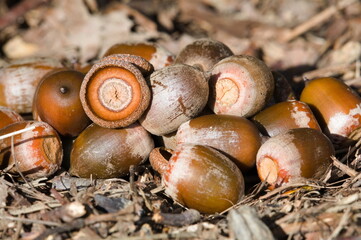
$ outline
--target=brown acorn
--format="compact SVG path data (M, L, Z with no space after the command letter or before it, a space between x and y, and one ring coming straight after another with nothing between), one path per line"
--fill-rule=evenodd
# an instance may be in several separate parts
M327 77L325 78L319 78L306 82L306 86L301 93L300 100L308 104L318 119L322 128L335 144L340 146L349 144L351 139L359 139L359 129L361 125L361 97L342 81L334 78Z
M271 72L264 62L254 57L245 55L235 55L223 59L213 66L209 82L210 88L210 94L208 104L215 114L221 114L234 115L244 117L249 117L257 113L264 108L266 104L272 97L274 89L274 80Z
M256 126L248 119L241 117L229 115L218 115L213 114L194 118L182 124L178 129L176 136L176 140L177 146L184 143L206 145L214 148L218 150L229 157L242 171L244 173L255 166L257 152L261 145L262 140L261 135Z
M31 113L32 109L34 95L37 85L40 81L47 73L63 66L60 61L48 58L28 58L14 61L0 69L0 105L10 108L21 114L26 113Z
M86 126L90 124L90 120L84 111L79 98L80 87L85 75L82 73L74 70L66 69L59 70L56 70L46 75L41 81L38 86L34 96L34 119L45 121L57 130L62 135L76 137Z
M110 59L102 60L95 64L86 75L82 83L80 91L80 99L83 107L86 113L91 120L100 126L109 128L126 127L138 120L149 105L150 101L150 90L140 70L131 62L119 60L111 57Z
M244 181L242 173L232 161L223 154L216 150L208 146L184 144L177 147L177 149L170 153L162 148L156 148L151 152L150 161L154 169L162 175L162 181L165 187L165 192L178 202L189 208L195 209L201 212L210 214L219 213L234 205L241 200L244 194Z
M12 150L12 141L11 137L3 138L0 139L0 160L1 168L9 168L9 173L16 173L21 172L23 176L30 179L34 179L43 177L47 177L55 173L61 167L63 153L60 139L55 129L54 129L48 124L44 122L32 121L22 121L20 122L15 122L0 130L0 136L23 130L30 127L30 130L21 133L13 136L14 152Z
M23 117L20 114L13 110L7 107L0 106L0 129L6 127L6 126L11 124L15 122L22 121L24 121Z
M265 109L258 113L252 118L259 127L262 133L271 137L281 133L285 132L290 129L297 128L313 128L322 131L313 113L307 104L300 101L294 100L289 100L289 101L278 103L271 106Z
M311 178L318 179L322 177L332 162L330 157L336 153L331 142L323 133L318 130L310 128L296 128L269 138L260 148L257 154L257 168L260 179L267 182L271 188L277 187L287 183L294 182L303 178Z
M198 68L203 71L209 71L216 63L225 58L234 55L230 48L223 43L212 39L207 38L203 38L195 41L185 46L179 53L176 58L175 63L187 64Z
M75 140L72 147L70 158L70 174L80 177L89 178L111 178L124 176L129 173L129 169L131 165L138 165L144 162L148 158L149 154L154 147L154 142L150 135L143 127L136 123L124 128L114 129L101 127L93 123L86 128Z
M146 112L141 117L139 121L144 128L151 133L159 136L168 134L177 130L178 127L183 123L198 115L203 109L207 102L209 90L207 81L202 71L188 65L180 64L175 64L156 71L150 75L150 80L152 95L152 100L150 105Z
M149 42L127 42L115 44L109 48L106 52L103 57L115 54L127 54L140 56L150 62L154 67L154 69L160 69L166 66L171 65L174 61L174 55L163 47L158 44Z

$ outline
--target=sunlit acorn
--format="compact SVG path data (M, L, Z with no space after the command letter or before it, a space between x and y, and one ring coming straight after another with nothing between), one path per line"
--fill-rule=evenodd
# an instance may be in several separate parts
M23 118L20 114L13 110L7 107L0 106L0 129L6 127L6 126L11 124L15 122L21 121L25 120Z
M220 213L240 201L244 194L244 179L242 173L232 161L223 154L216 150L207 146L187 144L179 145L172 153L168 152L163 148L155 148L151 153L149 157L152 167L162 175L162 181L165 187L165 192L176 201L189 208L195 209L203 213Z
M115 54L128 54L140 56L150 62L154 67L154 69L159 69L171 65L174 61L174 55L169 51L160 45L155 43L147 42L126 42L120 43L115 44L109 48L106 52L103 57Z
M224 114L249 117L257 113L264 108L266 104L272 97L274 89L274 80L271 72L264 62L252 56L242 55L235 55L223 59L213 66L209 82L210 88L210 93L208 105L216 114Z
M2 169L7 168L10 173L17 173L21 172L26 178L33 179L50 176L56 172L61 166L63 153L61 141L55 129L45 122L31 121L22 121L20 122L15 122L0 130L0 136L12 133L16 131L23 130L30 127L34 127L34 128L13 136L13 147L14 151L12 151L12 138L8 137L0 140L0 163Z
M257 152L261 145L262 140L261 135L256 126L249 120L243 117L228 115L220 115L213 114L194 118L182 124L178 129L176 136L176 141L177 145L186 143L204 145L212 147L218 150L224 154L237 164L237 165L244 173L251 168L255 166Z
M85 113L79 98L80 87L85 75L78 71L67 69L63 69L59 70L56 70L47 74L38 85L37 89L34 96L34 119L45 121L57 130L62 136L77 136L91 121Z
M33 100L37 85L45 74L55 69L63 67L63 66L59 60L48 58L28 58L26 59L16 60L0 69L0 105L10 108L21 114L24 113L31 113L32 111Z
M252 118L256 124L260 129L262 133L271 137L276 135L287 131L294 128L313 128L321 131L320 127L315 116L307 104L303 102L295 100L291 100L289 101L281 102L273 105L265 109L258 113Z
M309 178L318 179L322 177L332 162L330 157L335 154L334 148L330 140L323 133L318 130L310 128L296 128L269 138L260 148L257 154L257 169L260 179L267 182L270 186L270 188L275 188L287 183L295 182L304 178Z
M350 143L350 139L356 139L360 138L359 130L361 125L361 97L342 81L335 78L327 77L323 78L319 78L306 82L306 86L301 93L300 100L308 104L318 119L322 128L335 144L339 146Z
M182 64L175 64L153 72L150 76L150 80L152 96L152 100L150 105L146 112L141 117L139 121L144 128L151 133L159 136L168 134L174 132L183 123L198 115L206 105L209 91L208 84L203 72L191 66Z
M207 38L201 38L185 46L179 53L176 58L175 63L180 63L190 65L198 68L203 71L209 71L216 63L225 58L234 55L230 48L223 43L219 41Z
M80 177L89 178L111 178L124 176L129 173L129 169L132 164L136 166L147 160L149 154L154 147L154 142L150 135L143 127L136 123L124 128L103 128L93 123L86 128L75 140L73 144L70 156L70 174Z
M142 73L135 64L131 62L120 60L111 56L106 61L104 59L93 65L91 69L86 75L82 83L80 91L80 99L85 112L92 121L101 126L109 128L126 127L138 120L149 105L151 93Z

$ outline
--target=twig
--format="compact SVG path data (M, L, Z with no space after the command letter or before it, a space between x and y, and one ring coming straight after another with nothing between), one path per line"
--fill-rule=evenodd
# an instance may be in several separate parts
M10 137L14 136L18 134L22 134L21 133L35 129L36 126L32 126L16 131L0 136L0 140Z
M341 170L342 171L346 174L351 177L353 177L357 176L358 172L352 169L338 160L335 156L331 156L331 158L333 161L334 166Z
M184 226L195 223L195 222L199 221L201 217L200 213L196 210L192 209L190 209L181 213L175 214L177 213L171 214L173 213L161 213L161 212L153 214L152 220L156 222L157 223L164 224L170 226L177 226L179 227Z
M292 30L283 36L279 39L283 42L288 42L300 35L301 35L316 26L327 20L339 11L356 2L358 0L344 0L339 2L339 4L330 6L307 21L302 23Z
M48 0L25 0L20 3L8 11L4 16L0 18L0 30L1 30L10 25L16 22L19 17L21 17L27 12L32 9L37 7L42 4L48 2Z
M62 224L55 222L39 220L23 218L8 216L1 216L0 214L0 219L4 220L15 221L26 223L30 223L41 224L49 226L61 226Z
M337 226L329 237L328 240L330 240L335 239L345 226L347 223L349 219L350 215L350 208L347 208L342 216L340 221L339 222L338 226Z

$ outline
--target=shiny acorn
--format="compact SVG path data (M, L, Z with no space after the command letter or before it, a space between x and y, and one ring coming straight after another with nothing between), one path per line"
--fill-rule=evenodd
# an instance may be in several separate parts
M258 174L261 180L267 182L271 189L278 187L284 184L294 182L304 178L320 179L332 163L331 156L335 154L334 148L330 140L323 133L318 130L310 128L298 128L289 130L287 132L281 133L267 140L260 148L257 154L257 161L256 163Z
M152 98L149 108L145 112L140 118L139 121L144 128L151 133L158 136L165 135L176 131L181 124L193 118L199 114L207 104L209 90L207 81L203 72L191 66L182 64L175 64L153 72L150 76L150 82L151 86Z
M208 38L201 38L187 45L180 51L175 60L175 63L186 64L197 68L205 72L210 70L216 63L225 58L234 55L230 48L223 43L219 41Z
M266 108L260 112L255 115L252 119L256 124L259 128L262 133L268 136L272 137L276 135L287 131L294 128L313 128L321 131L321 129L316 118L311 110L307 104L300 101L294 100L287 101L278 103Z
M170 153L163 148L154 148L150 155L150 162L154 169L161 174L166 193L179 203L189 208L195 209L201 212L210 214L219 213L231 207L241 200L244 195L244 181L242 173L232 161L223 154L216 150L208 146L184 144L177 147L177 149Z
M21 172L24 177L31 179L35 179L43 177L48 177L55 173L61 166L63 154L62 145L61 141L55 129L45 122L33 121L22 121L16 122L0 130L0 136L23 130L29 128L31 129L14 136L0 139L0 164L2 169L7 168L10 173L16 174ZM12 142L13 144L14 151L12 151Z
M123 43L118 43L111 46L105 53L103 57L106 57L110 55L117 54L127 54L139 56L145 59L151 63L154 67L154 69L159 69L171 65L174 61L174 55L163 47L158 44L149 42L125 42Z
M206 145L214 148L221 152L231 159L242 171L244 173L254 167L256 162L256 154L261 145L262 141L261 135L256 126L249 120L243 117L228 115L220 115L212 114L210 115L206 115L194 118L182 124L178 129L176 136L176 144L179 145L186 143L193 144Z
M273 95L274 87L274 80L271 71L264 62L252 56L242 55L235 55L223 59L213 66L209 82L210 90L208 105L216 114L221 114L234 115L244 117L249 117L261 111L266 105Z
M45 76L48 72L64 67L59 60L48 58L28 58L26 59L16 60L0 69L0 105L11 108L20 114L32 112L33 100L35 91L38 84L44 75Z
M74 175L79 177L96 179L101 178L111 178L124 176L129 173L129 169L131 165L139 165L148 159L149 154L154 147L154 143L149 133L141 126L137 123L132 124L128 127L115 129L116 128L104 128L92 123L75 139L70 155L70 167L69 171L71 175Z
M306 86L301 93L300 100L308 104L317 117L322 129L331 139L336 146L349 145L352 141L350 140L356 140L360 138L359 131L361 124L361 97L342 81L335 78L326 77L324 78L319 78L306 82Z
M0 106L0 129L5 127L15 122L22 121L24 121L23 117L20 114L13 110L7 107Z
M63 69L59 70L55 70L44 76L40 83L39 83L34 96L33 107L33 115L34 119L43 121L48 123L58 131L61 135L74 137L80 134L83 129L90 124L91 121L85 113L79 98L80 87L85 75L78 71L67 69Z

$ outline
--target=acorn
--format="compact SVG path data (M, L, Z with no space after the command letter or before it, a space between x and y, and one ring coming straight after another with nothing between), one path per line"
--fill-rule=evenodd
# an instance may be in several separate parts
M55 69L62 68L63 66L59 60L48 58L28 58L14 61L0 69L0 105L11 108L20 114L32 112L33 99L36 88L41 79L49 72Z
M275 188L287 183L295 182L303 178L307 178L320 179L326 172L326 171L332 162L330 157L335 154L334 148L328 137L318 130L311 128L298 128L289 130L287 132L281 133L267 140L260 148L257 154L257 163L256 163L258 174L261 180L267 182L271 189Z
M347 145L351 143L359 138L359 129L361 125L361 97L353 90L342 81L335 78L327 77L323 78L319 78L306 82L306 86L301 93L300 100L308 104L311 108L318 120L323 130L337 146Z
M244 181L242 173L232 161L223 154L216 150L207 146L187 144L179 145L172 153L163 148L155 148L151 153L149 159L153 168L161 174L162 178L162 182L165 187L165 192L177 202L189 208L195 209L203 213L211 214L215 213L219 213L238 203L244 195Z
M205 72L210 70L216 63L225 58L234 55L230 48L223 43L219 41L207 38L201 38L187 45L180 51L175 60L175 63L187 64L196 67Z
M139 123L135 123L127 127L115 129L111 128L104 128L92 123L76 138L72 146L70 157L70 174L80 177L97 179L102 178L109 178L122 177L129 173L129 169L132 164L136 166L146 161L151 151L154 147L154 142L150 135Z
M119 60L118 56L113 55L108 58L104 59L93 65L91 69L86 75L82 83L80 91L80 99L85 112L92 121L102 127L111 128L126 127L137 121L147 108L149 106L151 93L142 73L135 63L133 64L134 57L129 57L129 61ZM143 64L145 60L139 61Z
M174 55L169 51L160 45L155 43L147 42L125 42L123 43L119 43L115 44L108 49L103 56L104 57L115 54L127 54L140 56L150 62L154 67L154 69L160 69L166 66L171 65L174 61Z
M263 134L272 137L276 135L287 131L294 128L313 128L321 131L321 129L316 118L310 108L306 103L300 101L294 100L289 100L289 101L278 103L271 106L265 109L258 113L252 118Z
M7 107L0 106L0 129L5 127L15 122L22 121L24 121L23 117L20 114L13 110Z
M85 75L78 71L67 69L62 69L53 71L43 77L36 90L34 97L33 115L34 119L44 121L48 123L60 133L61 135L74 137L80 134L83 129L90 124L91 121L85 113L80 101L79 94L82 82Z
M203 109L206 105L209 91L208 84L203 72L191 66L182 64L175 64L153 72L150 76L150 80L152 96L152 100L150 106L140 118L139 121L144 128L151 133L158 136L165 135L176 131L181 124L197 116Z
M25 177L31 179L35 179L43 177L48 177L54 174L61 167L63 153L62 148L62 144L56 130L46 123L37 121L21 121L8 125L7 127L0 129L0 137L18 131L29 129L12 137L2 138L0 138L0 160L1 168L8 168L10 173L20 173ZM12 139L13 137L13 147L14 151L12 151Z
M177 146L184 143L206 145L214 148L221 152L231 159L242 171L244 173L255 166L257 152L261 145L262 141L261 135L256 126L249 120L243 117L228 115L220 115L212 114L194 118L182 124L178 129L176 136L176 140Z
M235 55L223 59L213 66L209 82L210 90L208 105L216 114L221 114L234 115L244 117L249 117L261 111L266 105L273 95L274 87L274 80L271 72L264 62L252 56L242 55Z

